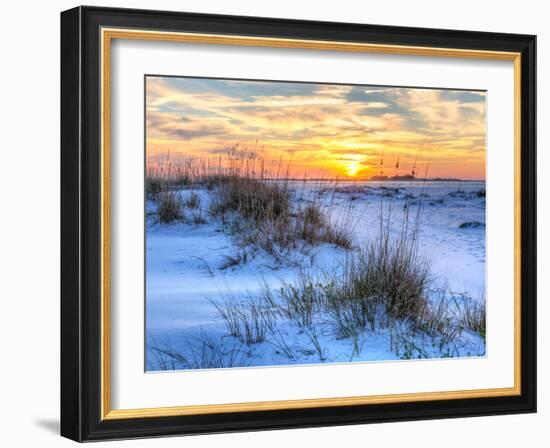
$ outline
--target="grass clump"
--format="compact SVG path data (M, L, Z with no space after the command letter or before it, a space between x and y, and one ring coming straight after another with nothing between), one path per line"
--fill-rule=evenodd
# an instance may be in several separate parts
M236 176L217 179L218 187L212 205L212 211L214 214L221 215L231 212L236 212L245 219L256 223L267 222L286 221L290 214L290 193L286 187L273 182L266 182L251 178L247 178Z
M483 187L483 189L476 190L474 193L474 196L478 198L485 198L486 196L486 191Z
M157 214L160 223L166 224L183 219L183 204L178 192L165 191L158 194L156 198Z
M185 207L192 209L197 209L199 208L201 203L199 195L195 192L191 192L185 199L183 203Z
M164 183L163 179L157 176L147 176L145 181L146 187L146 191L148 196L154 196L158 194L162 191L164 190Z
M238 339L241 343L248 344L253 344L265 341L267 333L273 328L275 317L271 308L261 301L258 303L252 299L248 300L239 300L229 297L220 302L212 302L223 320L230 335Z
M296 237L311 245L322 243L334 244L334 245L348 250L352 248L353 243L352 238L352 232L350 227L340 226L336 226L329 221L318 203L311 203L300 209L298 211L293 230Z
M278 251L296 248L299 244L316 245L323 243L329 243L349 250L352 246L351 231L347 231L332 224L327 217L319 203L312 202L304 207L292 206L292 193L288 182L283 181L265 180L235 176L216 178L217 183L210 210L214 216L219 216L228 224L226 228L234 235L243 246L249 245L256 246L267 252L275 255Z
M428 262L418 254L417 238L414 233L404 231L395 239L385 229L382 236L371 241L346 258L341 275L332 274L324 288L327 302L337 320L361 326L368 324L373 330L377 313L381 307L391 319L419 320L426 306L430 281L430 270Z
M485 300L477 301L471 298L463 297L459 305L458 306L460 314L460 323L466 328L481 335L485 340L486 332L486 304Z
M429 264L418 253L416 236L403 233L396 240L392 240L387 234L364 247L352 261L348 271L348 283L363 297L375 297L383 303L389 315L397 319L406 318L416 318L421 313L427 299L427 288L429 284Z
M245 367L250 366L254 358L245 350L240 345L238 341L228 341L223 338L216 337L202 330L197 338L188 338L185 342L184 346L185 350L181 351L167 344L161 345L154 345L149 348L153 359L152 366L154 370L202 369L226 368L235 367Z
M264 284L263 291L263 297L265 302L270 304L272 309L277 309L280 315L293 321L301 328L308 328L312 326L315 314L323 309L324 298L322 285L314 281L313 277L305 271L301 270L295 284L286 283L274 291L266 284Z

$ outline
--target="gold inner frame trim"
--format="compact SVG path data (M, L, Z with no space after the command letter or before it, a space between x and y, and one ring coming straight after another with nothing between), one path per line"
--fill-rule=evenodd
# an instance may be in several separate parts
M295 409L373 404L510 396L521 394L521 264L521 170L521 53L462 49L311 40L205 34L149 31L134 29L101 28L101 35L101 219L101 361L101 420L193 415L236 412ZM423 56L514 61L514 160L515 164L514 183L514 280L514 386L506 388L411 393L327 398L236 403L207 405L195 405L115 410L110 407L111 397L110 336L110 120L110 51L112 39L120 39L263 47L285 48Z

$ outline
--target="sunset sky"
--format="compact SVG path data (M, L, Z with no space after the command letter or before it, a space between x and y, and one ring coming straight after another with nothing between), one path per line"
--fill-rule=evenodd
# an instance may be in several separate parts
M153 163L169 154L171 158L185 157L218 158L238 143L241 148L255 149L267 160L289 160L292 177L332 177L364 179L380 173L380 160L383 160L385 176L410 174L415 161L419 178L427 171L427 177L449 177L467 179L485 179L486 122L486 98L484 92L422 89L371 86L223 80L192 78L146 77L146 148L148 163ZM399 157L399 168L395 167Z

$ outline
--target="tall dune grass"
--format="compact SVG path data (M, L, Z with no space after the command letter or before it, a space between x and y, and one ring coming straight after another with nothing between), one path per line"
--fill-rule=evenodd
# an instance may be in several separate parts
M170 223L177 220L181 220L184 218L183 211L183 203L178 193L173 191L161 191L156 196L155 200L157 208L157 214L160 223Z
M146 176L146 188L148 199L156 204L160 223L181 219L181 205L191 208L199 208L198 197L190 197L182 203L175 192L190 188L204 188L210 192L211 199L208 212L215 217L219 217L224 225L224 229L233 235L241 246L255 246L271 254L295 248L304 244L312 246L325 243L350 250L353 245L352 237L353 217L343 214L335 219L327 214L330 204L324 203L320 197L309 197L304 205L293 205L293 181L288 177L290 163L282 160L267 161L253 151L241 150L237 145L226 154L215 159L209 158L168 159L164 164L148 166Z

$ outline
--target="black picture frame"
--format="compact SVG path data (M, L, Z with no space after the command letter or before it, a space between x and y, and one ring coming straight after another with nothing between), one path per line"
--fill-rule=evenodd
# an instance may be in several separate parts
M92 7L78 7L61 13L61 435L80 441L306 427L536 412L536 94L536 36L525 35L293 20ZM511 396L312 408L105 420L101 418L101 204L100 37L102 27L296 39L513 52L521 53L521 260L521 304L520 311L521 333L521 394Z

